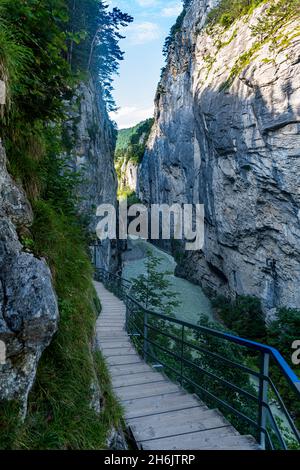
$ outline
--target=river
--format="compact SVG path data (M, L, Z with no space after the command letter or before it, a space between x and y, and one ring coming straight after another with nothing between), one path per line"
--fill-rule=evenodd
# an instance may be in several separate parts
M178 299L182 304L173 310L176 318L193 324L197 324L203 314L213 320L213 312L210 300L206 296L200 286L195 285L186 280L175 276L176 262L172 256L149 243L144 240L139 239L128 241L128 249L124 256L123 277L130 280L145 272L145 267L144 262L147 254L147 250L151 250L155 256L160 259L159 271L163 272L167 271L172 273L166 277L170 280L170 289L178 294Z

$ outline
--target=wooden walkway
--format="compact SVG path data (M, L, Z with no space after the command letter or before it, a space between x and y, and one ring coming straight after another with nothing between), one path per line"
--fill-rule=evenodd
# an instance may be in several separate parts
M195 396L187 393L178 385L173 383L161 373L154 370L142 360L133 347L125 330L125 305L111 293L105 289L102 284L95 282L95 286L102 305L102 312L97 322L97 341L109 367L114 391L124 408L126 422L132 433L139 448L146 450L236 450L257 450L258 446L252 437L240 435L226 420L218 410L211 410Z

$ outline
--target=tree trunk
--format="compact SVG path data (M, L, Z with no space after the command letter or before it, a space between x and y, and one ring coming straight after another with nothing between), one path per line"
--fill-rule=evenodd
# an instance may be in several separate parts
M99 27L96 32L92 41L90 51L88 63L87 67L87 71L91 70L90 69L91 64L93 56L94 49L98 34L100 33L101 29L100 27Z

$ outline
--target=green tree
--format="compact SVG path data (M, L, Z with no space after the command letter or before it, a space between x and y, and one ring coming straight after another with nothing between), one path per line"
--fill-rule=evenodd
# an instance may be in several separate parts
M295 340L299 339L300 329L300 310L284 308L281 308L277 313L277 318L270 323L268 329L268 340L269 344L278 349L285 358L290 365L293 366L291 359L292 353L292 344Z
M103 0L68 0L69 10L68 39L68 60L73 70L91 74L94 79L95 83L100 85L99 90L105 99L110 109L114 108L115 104L111 94L112 90L112 76L118 72L119 62L123 60L124 55L119 45L119 40L125 37L120 34L120 29L125 27L134 20L132 17L118 8L114 8L110 12L108 6Z
M215 299L213 303L226 326L239 335L248 339L263 340L266 338L266 327L260 300L254 297L248 296L238 296L236 301L232 302L225 299L223 297Z
M159 271L159 267L161 263L160 259L154 256L152 250L148 250L145 262L145 274L142 274L132 281L132 291L135 298L144 308L157 311L165 314L169 316L173 314L173 309L179 306L181 303L177 300L178 294L170 289L171 284L167 277L170 273L166 271L164 272Z
M300 377L300 367L292 363L292 356L293 352L292 345L294 341L299 339L300 325L300 311L295 309L281 308L277 313L277 318L268 326L268 344L278 349L285 359ZM295 417L298 428L300 428L300 403L294 392L292 392L285 379L277 368L273 368L272 371L275 383L279 388L281 394L285 402L292 411L294 417Z

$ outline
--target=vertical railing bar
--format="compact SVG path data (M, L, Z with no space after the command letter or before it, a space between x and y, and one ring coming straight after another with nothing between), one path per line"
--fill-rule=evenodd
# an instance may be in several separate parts
M288 450L285 442L283 438L282 434L280 430L272 412L272 411L268 405L268 408L266 408L266 413L268 413L271 421L271 424L279 442L281 446L284 450Z
M184 325L182 325L181 338L181 362L180 366L181 370L180 375L180 381L181 387L183 384L183 366L184 348L184 333L185 329Z
M260 428L266 431L267 425L267 411L265 407L264 408L264 403L268 404L268 390L269 384L265 377L269 377L269 371L270 355L262 351L261 358L260 372L259 387L259 410L258 423ZM261 446L265 451L266 447L266 442L265 433L261 431L259 441Z
M147 356L148 344L147 338L148 340L148 315L147 310L144 310L144 359L146 363L148 358Z

